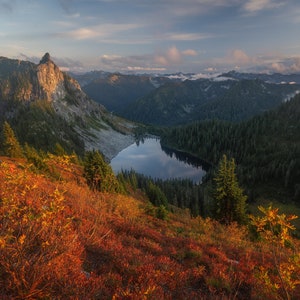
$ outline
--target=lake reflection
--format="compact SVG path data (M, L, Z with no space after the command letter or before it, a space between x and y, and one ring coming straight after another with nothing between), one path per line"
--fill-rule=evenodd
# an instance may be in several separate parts
M111 166L114 172L118 173L122 170L129 170L133 169L137 172L153 178L167 179L178 178L186 178L190 179L196 183L199 183L206 172L202 168L201 166L178 160L172 152L168 151L168 154L162 150L159 139L148 138L138 144L133 144L120 152L111 162Z

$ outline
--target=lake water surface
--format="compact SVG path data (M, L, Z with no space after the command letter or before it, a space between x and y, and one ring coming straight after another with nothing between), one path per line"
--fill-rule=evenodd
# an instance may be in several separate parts
M147 138L138 144L135 143L123 150L115 157L111 161L111 166L115 174L119 173L122 170L130 170L132 169L137 172L153 178L166 179L179 178L190 179L196 183L200 183L206 172L202 167L200 161L182 153L177 153L171 150L162 149L159 139L151 138Z

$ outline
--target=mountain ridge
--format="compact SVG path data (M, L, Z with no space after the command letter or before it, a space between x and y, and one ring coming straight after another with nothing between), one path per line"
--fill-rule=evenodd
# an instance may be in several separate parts
M9 120L24 143L38 144L37 135L44 135L44 145L48 151L55 141L65 144L67 149L76 148L81 154L85 150L98 149L103 152L107 159L110 159L122 149L134 141L131 131L134 126L129 122L113 116L101 105L89 98L82 90L78 82L67 74L60 71L59 67L51 60L50 54L46 53L38 64L5 58L0 59L0 106L1 110L0 121ZM77 147L76 143L85 145Z
M162 125L166 126L175 125L210 119L217 119L236 122L247 119L255 115L260 114L279 105L290 95L300 90L300 85L281 85L268 83L258 79L251 80L247 79L237 80L230 79L218 81L207 79L199 79L194 81L188 80L180 82L171 82L160 87L151 93L134 102L125 110L123 115L129 119L154 125Z
M142 74L130 74L93 72L78 76L84 85L83 89L86 93L113 113L134 121L155 125L172 126L207 119L219 119L233 121L240 121L273 108L300 92L300 83L288 81L297 78L297 74L288 76L280 74L269 75L246 73L231 72L206 76L202 74L185 74L181 73L156 75ZM287 82L281 82L285 78Z

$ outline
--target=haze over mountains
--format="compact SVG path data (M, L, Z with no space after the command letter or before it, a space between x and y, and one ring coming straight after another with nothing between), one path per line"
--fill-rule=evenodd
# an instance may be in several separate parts
M108 110L126 118L139 122L155 125L177 125L195 121L211 119L219 119L231 121L241 121L274 108L300 91L300 74L291 75L275 74L270 75L265 74L240 73L233 71L225 74L207 76L207 78L202 74L185 74L181 73L161 75L131 75L116 73L93 72L75 76L82 84L83 90L92 98L99 103L104 105Z

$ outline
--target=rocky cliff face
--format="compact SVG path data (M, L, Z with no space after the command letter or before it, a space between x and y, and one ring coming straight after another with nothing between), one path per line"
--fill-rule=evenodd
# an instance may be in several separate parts
M65 76L53 62L50 58L49 53L46 53L42 59L37 67L37 77L38 83L41 89L41 95L40 95L42 99L46 99L50 101L64 98L66 95L66 91L64 87Z
M28 124L35 122L37 118L28 123L28 118L24 121L21 111L25 110L28 115L33 115L27 112L36 103L40 101L47 104L50 108L52 115L57 116L63 120L64 125L60 124L51 123L49 132L59 132L61 140L69 139L64 133L65 128L53 128L56 126L68 127L77 133L78 137L84 141L85 149L100 149L109 160L124 147L133 142L133 137L128 134L133 125L116 118L110 115L105 108L92 100L82 91L78 82L65 73L60 71L59 67L52 61L48 52L43 57L38 65L32 63L0 57L0 121L11 119L17 124L22 122ZM42 124L38 124L34 126L42 129ZM110 124L113 124L113 128L118 128L121 132L114 130ZM33 129L32 123L28 131Z

